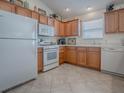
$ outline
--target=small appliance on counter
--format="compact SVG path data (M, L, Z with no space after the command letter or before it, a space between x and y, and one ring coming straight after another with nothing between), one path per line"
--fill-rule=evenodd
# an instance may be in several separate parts
M67 42L68 42L69 45L76 45L76 38L68 38Z
M58 39L58 45L65 45L66 43L66 39L64 38L60 38L62 39Z

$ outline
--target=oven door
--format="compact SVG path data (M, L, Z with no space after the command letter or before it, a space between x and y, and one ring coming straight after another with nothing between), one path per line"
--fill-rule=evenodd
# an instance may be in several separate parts
M58 49L47 49L49 50L44 50L44 63L43 61L44 65L45 66L49 65L59 62L59 53Z

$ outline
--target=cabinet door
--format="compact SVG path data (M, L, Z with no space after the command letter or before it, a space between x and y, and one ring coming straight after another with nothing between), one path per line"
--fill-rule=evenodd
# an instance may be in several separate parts
M95 69L100 70L100 53L99 52L95 52L91 51L92 52L87 52L87 66Z
M48 25L50 26L54 26L54 19L49 17L48 20Z
M31 17L32 14L31 11L25 8L17 6L16 9L16 13L23 16L30 17Z
M43 70L43 53L42 55L43 52L41 48L39 48L38 51L38 72L44 71Z
M119 10L119 32L124 32L124 8L123 10Z
M58 20L55 20L54 24L55 32L55 36L59 36L59 29L60 31L59 26L60 28L59 24L60 25Z
M48 24L48 20L47 16L44 16L40 15L39 23L40 22L42 24L46 24L47 25Z
M106 33L114 33L118 32L118 12L109 12L111 13L106 13L105 16L105 25Z
M76 56L76 51L75 47L66 47L66 60L67 62L72 64L76 64L76 58L77 54Z
M60 25L59 30L59 36L65 36L65 34L64 23L62 22L60 22L60 23L59 27Z
M65 25L65 32L66 36L71 36L71 30L72 30L71 26L71 22L66 22Z
M59 50L59 63L60 65L64 63L65 59L65 47L60 47Z
M77 48L77 65L84 66L86 66L86 48Z
M75 20L71 22L71 29L72 27L71 34L73 36L78 36L78 20Z
M39 14L36 12L32 12L32 18L35 19L39 21Z
M4 1L0 1L0 10L4 10L9 12L13 12L14 14L15 10L15 6L9 3Z

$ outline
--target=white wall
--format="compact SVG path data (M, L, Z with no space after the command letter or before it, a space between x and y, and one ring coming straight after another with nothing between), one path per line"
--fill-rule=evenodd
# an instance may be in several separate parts
M53 12L50 8L43 3L42 0L27 0L29 3L30 9L34 10L34 6L37 6L37 8L40 8L46 11L47 13L47 15L54 13ZM24 1L26 0L22 0Z
M104 38L103 39L99 39L98 41L98 39L88 40L82 38L82 33L80 37L74 37L77 38L77 44L93 44L95 41L96 44L109 45L124 45L124 33L116 34L105 34L104 32ZM99 18L103 18L102 17L104 18L104 12L107 10L104 9L102 10L100 10L93 12L88 13L81 16L73 17L75 18L65 19L66 20L70 20L71 19L78 18L83 21L91 20ZM124 6L124 4L120 5L119 5L115 7L116 9L123 8Z

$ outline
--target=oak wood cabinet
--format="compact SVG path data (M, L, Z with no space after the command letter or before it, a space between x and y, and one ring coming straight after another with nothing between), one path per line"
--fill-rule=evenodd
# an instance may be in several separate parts
M58 36L62 36L61 37L65 36L65 24L63 22L59 22L59 31Z
M39 20L40 23L42 24L46 24L47 26L48 22L48 17L46 16L40 15Z
M39 22L39 14L37 12L33 11L32 12L32 18L38 20Z
M124 9L122 9L118 11L119 21L119 30L117 31L122 32L124 32Z
M59 50L59 63L60 65L64 63L65 59L65 47L60 47Z
M78 36L78 31L79 33L78 29L79 31L79 21L77 20L75 20L71 22L71 27L72 31L71 29L71 35L74 36Z
M48 18L48 24L49 26L53 26L54 28L54 19L49 17Z
M76 59L77 55L76 54L76 47L66 47L66 53L65 51L66 55L66 61L67 63L76 64Z
M15 13L15 5L8 3L10 2L0 1L0 10L4 10L10 12Z
M77 65L84 66L86 66L86 56L87 52L86 54L86 48L79 47L78 49L77 47Z
M114 12L105 13L105 27L106 31L105 29L106 33L114 33L118 32L118 12L116 11L112 11Z
M97 70L100 70L100 67L101 63L100 65L101 61L101 54L100 50L101 52L100 48L88 48L87 51L87 63L86 61L87 66Z
M71 28L72 30L71 26L71 22L66 22L65 25L65 36L71 36Z
M32 16L32 12L28 9L18 6L16 6L16 14L23 15L21 16L31 17Z
M70 21L69 21L65 23L65 32L66 36L78 36L79 35L78 31L79 33L79 24L80 26L79 21L78 19Z
M43 52L42 48L38 48L38 72L42 72L43 70Z

